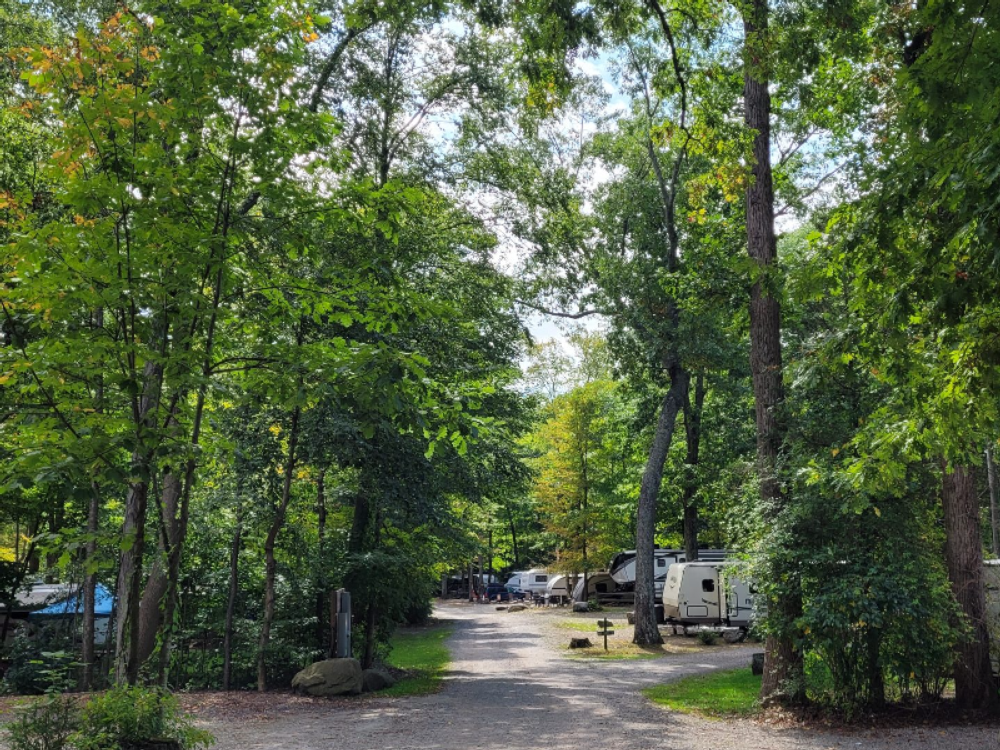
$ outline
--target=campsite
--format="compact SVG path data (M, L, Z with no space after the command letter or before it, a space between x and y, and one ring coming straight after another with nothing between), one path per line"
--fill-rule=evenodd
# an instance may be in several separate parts
M245 0L0 0L0 750L68 750L598 748L1000 748L1000 144L1000 0Z

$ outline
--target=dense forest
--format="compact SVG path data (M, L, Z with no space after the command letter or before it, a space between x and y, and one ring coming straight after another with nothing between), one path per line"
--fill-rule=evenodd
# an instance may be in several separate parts
M352 592L354 652L366 667L383 659L396 626L425 620L448 578L542 567L574 575L606 569L614 552L636 548L635 642L655 643L653 547L726 548L745 558L763 600L757 629L766 646L763 699L854 708L953 694L959 707L997 711L982 559L1000 556L994 451L1000 432L1000 161L1000 3L657 0L171 0L0 0L0 597L7 611L36 582L70 584L82 593L73 628L31 639L6 617L1 637L8 690L43 690L57 654L71 654L80 690L115 684L266 691L332 651L337 588ZM113 595L115 613L101 634L100 591ZM805 677L821 663L828 678L816 689Z

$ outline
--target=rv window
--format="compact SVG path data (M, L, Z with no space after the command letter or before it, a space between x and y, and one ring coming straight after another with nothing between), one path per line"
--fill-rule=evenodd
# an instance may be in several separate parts
M538 583L547 582L549 576L545 575L536 575L535 579L536 583Z
M658 558L660 559L657 559L657 566L660 567L665 567L666 565L666 560L662 558Z
M603 583L599 583L594 587L598 593L608 593L607 584Z
M715 592L715 581L712 579L703 579L702 586L703 592Z

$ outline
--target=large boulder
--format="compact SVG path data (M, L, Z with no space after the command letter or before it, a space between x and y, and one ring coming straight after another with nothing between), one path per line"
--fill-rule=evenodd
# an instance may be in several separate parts
M362 688L363 692L373 692L385 689L391 687L396 684L396 680L386 671L379 669L369 669L363 671L362 680Z
M359 661L352 658L338 658L313 663L295 675L292 681L292 690L297 693L304 693L315 696L330 696L361 693L363 688L363 673Z
M585 613L589 611L589 603L585 601L583 602L574 602L573 607L573 612L580 612Z

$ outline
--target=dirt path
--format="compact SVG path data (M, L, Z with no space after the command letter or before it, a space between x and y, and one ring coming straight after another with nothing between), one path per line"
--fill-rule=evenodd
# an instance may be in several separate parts
M311 701L298 710L251 721L208 720L199 723L217 734L217 750L468 750L476 748L567 750L604 750L656 748L675 750L825 750L829 748L879 748L885 750L992 750L1000 747L997 728L983 727L896 731L876 737L866 733L844 735L763 728L750 722L708 721L667 711L649 703L637 692L643 687L691 674L746 664L754 647L720 649L697 653L670 655L659 659L610 662L570 659L554 650L543 618L527 613L509 614L481 606L451 605L437 614L457 623L450 645L453 659L443 690L436 695L405 699L371 699L354 703Z

